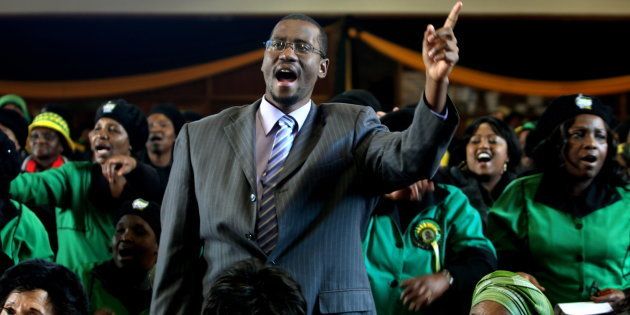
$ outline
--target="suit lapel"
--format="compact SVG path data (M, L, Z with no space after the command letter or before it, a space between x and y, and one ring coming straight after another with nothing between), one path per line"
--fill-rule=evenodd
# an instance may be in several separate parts
M322 130L323 124L318 122L318 108L313 102L311 108L307 117L295 140L282 171L278 176L280 185L284 182L288 176L294 172L297 168L303 164L315 145L318 143Z
M224 129L226 136L237 156L237 160L243 171L247 180L252 188L256 189L256 164L254 159L255 141L255 126L256 120L255 116L260 104L260 99L257 102L245 107L241 110L234 113L230 118L232 121L225 126Z

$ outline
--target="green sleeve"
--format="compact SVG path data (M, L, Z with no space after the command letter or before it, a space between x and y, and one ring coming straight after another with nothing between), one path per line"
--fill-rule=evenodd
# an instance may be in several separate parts
M48 205L52 207L68 208L72 208L71 201L72 189L79 190L81 187L72 187L81 185L82 179L78 171L77 166L81 166L81 164L67 163L60 167L36 173L22 173L11 182L10 191L11 197L21 203L29 205ZM87 193L85 192L75 191L74 193Z
M21 210L21 214L12 221L15 225L14 230L11 236L13 245L12 247L14 252L10 254L16 263L22 261L29 259L43 259L53 261L54 255L50 243L48 235L42 223L32 211L23 205L13 202L16 207Z
M449 193L444 205L448 210L449 224L452 228L448 236L449 248L454 252L458 252L470 247L480 248L488 251L496 255L494 247L490 241L483 233L483 226L480 214L470 203L467 197L459 188L449 185L445 185Z

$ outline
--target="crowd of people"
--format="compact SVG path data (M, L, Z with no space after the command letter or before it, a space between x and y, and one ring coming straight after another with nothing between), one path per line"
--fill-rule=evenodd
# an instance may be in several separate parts
M250 105L232 108L199 120L188 121L174 104L157 104L147 115L137 106L119 98L106 101L97 109L85 154L81 154L65 111L51 105L32 117L24 98L6 94L0 101L0 314L544 314L552 314L554 304L579 301L608 302L619 312L628 311L630 292L630 137L627 124L618 124L610 108L596 97L579 94L557 97L540 117L516 129L492 115L476 118L459 137L454 137L460 116L447 94L448 76L460 57L454 30L462 4L457 2L442 27L427 26L422 43L427 80L419 104L385 114L370 91L349 90L319 105L310 100L316 80L326 77L329 64L326 32L309 16L294 14L281 18L270 34L261 68L266 85L264 96ZM451 162L440 167L440 160L448 149Z

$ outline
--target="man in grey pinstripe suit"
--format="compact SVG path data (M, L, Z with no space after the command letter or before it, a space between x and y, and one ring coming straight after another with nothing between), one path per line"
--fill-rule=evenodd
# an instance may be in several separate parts
M457 2L443 27L437 30L429 25L424 33L423 54L427 77L424 95L417 108L414 121L407 131L390 134L369 107L333 103L315 105L310 99L316 80L326 77L329 61L326 57L326 35L318 23L304 15L289 15L277 23L269 39L261 68L266 84L265 97L249 105L230 108L218 114L187 125L182 129L176 143L174 162L162 207L162 231L152 303L151 314L199 314L202 294L206 297L213 280L222 270L240 260L253 257L285 269L300 283L310 314L370 314L375 312L369 284L361 253L361 232L379 195L411 184L420 178L428 178L433 175L458 123L457 112L447 96L448 76L458 59L457 42L452 30L462 4ZM277 122L285 114L295 122L292 146L275 183L273 194L278 234L272 250L267 254L259 244L257 236L257 211L261 206L262 180L265 176ZM200 253L206 266L197 273ZM203 292L194 292L201 285Z

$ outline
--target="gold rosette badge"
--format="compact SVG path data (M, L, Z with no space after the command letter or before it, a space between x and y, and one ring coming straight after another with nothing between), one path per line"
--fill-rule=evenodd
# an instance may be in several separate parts
M441 231L437 223L430 219L424 219L415 225L413 236L413 242L415 246L425 249L431 249L431 244L434 242L438 242L441 238Z
M433 250L434 254L435 262L435 272L441 271L441 268L438 242L440 241L441 237L441 230L439 226L436 221L429 219L424 219L417 223L413 231L412 238L413 244L418 247L427 250Z

